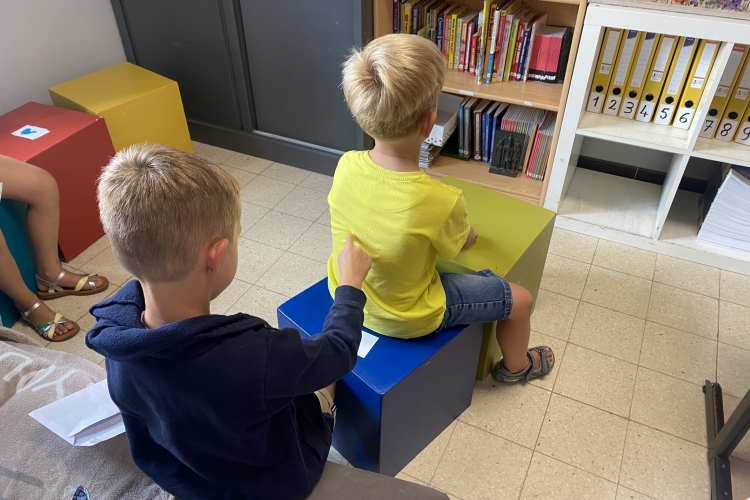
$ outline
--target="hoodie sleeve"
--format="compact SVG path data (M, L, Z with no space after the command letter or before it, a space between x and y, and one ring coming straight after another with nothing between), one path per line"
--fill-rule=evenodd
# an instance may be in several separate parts
M268 335L268 348L266 362L265 399L269 402L278 398L284 400L319 390L340 379L354 368L356 363L364 317L363 309L367 298L362 291L348 286L340 286L336 290L334 303L326 318L322 332L309 338L301 338L299 332L293 329L285 329Z

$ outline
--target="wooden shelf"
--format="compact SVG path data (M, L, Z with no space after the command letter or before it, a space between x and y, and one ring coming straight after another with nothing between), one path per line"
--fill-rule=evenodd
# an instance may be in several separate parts
M724 142L714 139L698 138L693 151L693 155L699 157L720 162L729 163L750 167L750 146L739 144L732 142Z
M447 70L443 90L450 93L473 96L512 104L523 105L553 111L559 111L563 88L563 84L548 84L537 82L499 82L488 84L476 84L476 76L463 72Z
M489 164L482 162L464 161L444 156L440 156L436 162L431 168L424 171L437 179L447 176L455 177L529 202L538 205L540 201L543 185L542 181L530 179L521 173L515 178L489 173Z
M653 123L647 123L596 113L584 112L579 123L576 134L589 137L674 153L683 154L687 152L689 131L669 126L657 125Z

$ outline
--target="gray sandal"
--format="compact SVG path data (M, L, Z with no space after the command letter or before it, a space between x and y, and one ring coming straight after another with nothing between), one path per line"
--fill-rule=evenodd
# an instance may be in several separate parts
M555 363L554 352L552 362L547 358L547 351L552 352L551 348L544 346L538 346L529 349L526 354L529 360L529 364L523 371L516 373L512 373L506 369L503 363L503 359L494 364L491 371L494 378L502 382L515 382L524 380L526 381L546 375L550 372ZM540 366L536 369L533 368L534 363L531 351L536 351L540 358Z

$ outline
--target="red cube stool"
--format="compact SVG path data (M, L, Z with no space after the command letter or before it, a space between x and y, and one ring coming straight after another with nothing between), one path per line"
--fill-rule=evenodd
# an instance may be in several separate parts
M64 261L70 261L104 234L99 215L96 197L96 180L115 152L103 118L85 113L30 102L0 117L0 154L43 168L55 177L60 191L60 213L59 248Z

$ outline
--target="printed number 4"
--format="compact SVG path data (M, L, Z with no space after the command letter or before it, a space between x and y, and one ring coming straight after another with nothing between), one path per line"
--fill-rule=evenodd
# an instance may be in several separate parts
M647 109L647 105L644 104L644 105L639 113L642 117L646 118L648 115Z

